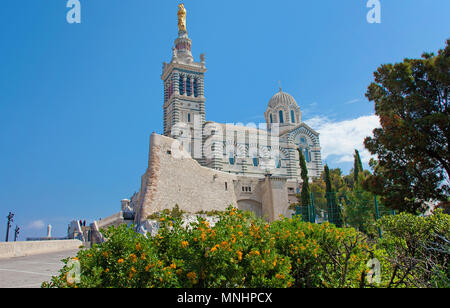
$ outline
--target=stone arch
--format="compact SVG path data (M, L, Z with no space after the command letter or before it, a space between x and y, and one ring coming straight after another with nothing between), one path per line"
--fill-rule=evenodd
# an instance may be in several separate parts
M303 135L309 137L312 142L313 142L314 146L318 146L319 144L319 138L313 133L308 129L303 126L299 127L290 133L288 137L288 141L289 143L294 144L295 142L294 143L295 138L299 135Z
M254 200L248 199L243 199L245 200L240 200L237 202L238 206L238 209L245 211L249 211L255 213L256 217L262 218L262 203L259 202Z

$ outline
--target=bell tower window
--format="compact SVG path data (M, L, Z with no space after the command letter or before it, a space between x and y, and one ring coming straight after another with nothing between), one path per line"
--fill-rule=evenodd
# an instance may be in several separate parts
M193 83L194 87L194 97L198 97L198 80L199 79L195 78Z
M191 81L191 77L187 77L186 80L186 92L187 96L191 96L192 94Z
M297 122L295 120L295 114L293 110L291 110L291 122L293 123Z
M179 89L180 95L184 95L185 93L184 80L184 76L180 75L179 82Z

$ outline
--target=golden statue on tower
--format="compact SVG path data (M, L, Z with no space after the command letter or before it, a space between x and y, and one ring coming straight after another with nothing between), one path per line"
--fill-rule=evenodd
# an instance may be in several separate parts
M181 3L179 4L178 17L178 25L179 31L183 31L187 32L186 25L186 10L183 3Z

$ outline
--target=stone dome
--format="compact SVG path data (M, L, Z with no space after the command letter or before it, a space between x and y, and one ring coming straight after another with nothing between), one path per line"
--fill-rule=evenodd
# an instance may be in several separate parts
M278 107L293 107L298 108L298 105L294 98L289 94L280 90L280 92L279 92L272 97L269 102L269 108L274 109Z

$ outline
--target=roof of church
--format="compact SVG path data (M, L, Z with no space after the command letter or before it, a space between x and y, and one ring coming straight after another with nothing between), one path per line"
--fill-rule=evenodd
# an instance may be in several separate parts
M269 103L269 107L273 109L280 105L289 107L291 106L298 107L298 105L295 99L289 94L285 92L283 92L280 88L280 91L273 96L270 100Z

